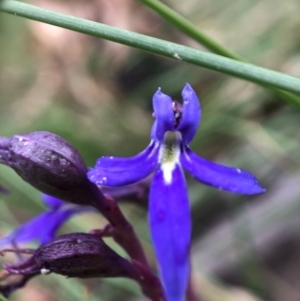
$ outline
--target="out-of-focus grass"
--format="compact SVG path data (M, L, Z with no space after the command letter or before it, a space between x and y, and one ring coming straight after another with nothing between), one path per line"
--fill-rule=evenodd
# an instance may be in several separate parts
M87 163L91 166L100 155L132 156L148 145L152 118L151 97L158 87L179 101L183 85L188 82L194 87L201 99L203 113L200 130L191 145L194 151L211 160L249 170L255 174L268 192L263 196L251 197L232 195L203 186L188 176L194 223L193 239L196 246L192 249L196 287L200 283L199 293L203 292L203 299L210 301L227 300L218 289L225 289L229 300L258 300L258 296L266 300L300 300L299 246L300 229L297 217L300 213L298 187L300 151L299 112L279 101L274 95L255 85L196 67L154 56L118 45L2 14L0 21L0 136L35 130L49 130L61 135L79 149ZM251 62L299 76L300 65L299 42L299 1L282 2L278 0L212 1L187 0L183 1L166 1L209 35ZM68 2L32 0L31 3L67 12L72 7L71 13L192 46L201 47L139 4L129 0L112 0L108 6L105 0ZM28 284L26 288L13 295L11 299L25 301L34 298L41 300L132 300L139 290L132 282L120 280L97 280L81 281L52 275L37 278ZM0 196L0 231L1 235L43 210L38 192L22 181L8 168L0 166L0 182L11 190L10 196ZM154 264L149 237L145 206L124 203L121 208L134 224L150 258ZM100 217L93 215L76 218L63 227L62 232L84 231L104 225L105 221ZM244 294L236 295L229 285L238 285ZM211 276L218 280L210 283ZM202 276L205 271L210 277Z

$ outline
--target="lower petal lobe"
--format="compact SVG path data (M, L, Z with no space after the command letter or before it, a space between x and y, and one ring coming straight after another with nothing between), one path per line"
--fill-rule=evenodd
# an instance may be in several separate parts
M172 176L171 181L166 184L164 180L164 176L160 165L155 172L150 192L149 209L149 216L151 233L157 259L162 280L168 301L182 301L185 295L190 271L189 262L189 254L191 231L191 224L188 197L186 184L183 173L180 166L176 164L172 172Z
M154 169L157 164L158 160L158 143L152 141L148 147L144 151L137 155L133 157L128 158L114 157L102 157L97 161L96 166L87 173L89 180L97 185L110 186L121 186L131 184L140 180L144 178L150 174Z
M247 194L245 195L259 194L265 192L265 189L261 188L255 176L248 172L234 167L229 167L209 161L200 157L193 152L187 147L185 147L180 159L183 167L197 179L205 184L216 187L216 188L239 194Z

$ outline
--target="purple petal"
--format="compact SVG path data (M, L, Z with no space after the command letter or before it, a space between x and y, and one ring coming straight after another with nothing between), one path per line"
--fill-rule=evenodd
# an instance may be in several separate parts
M85 212L94 210L86 206L81 206L67 205L56 210L51 210L44 212L30 220L16 229L6 236L0 239L0 247L13 243L25 243L37 240L40 244L44 244L49 242L54 239L57 231L60 227L63 224L70 218L74 215Z
M155 120L152 126L150 136L152 140L158 141L157 136L156 138L157 124L157 120Z
M1 184L0 187L0 193L3 194L9 194L9 190L3 186Z
M142 200L146 198L148 199L149 185L152 180L150 177L146 177L146 178L133 184L116 187L99 186L103 194L107 194L114 198L116 201L127 200L129 199L134 200Z
M133 157L128 158L112 157L101 157L97 162L94 168L90 170L87 174L90 181L98 185L111 186L121 186L130 184L138 181L144 178L150 174L154 169L157 164L158 160L158 156L159 144L153 140L148 147L144 151L137 155Z
M153 180L150 192L149 213L150 226L153 242L161 276L167 296L167 300L178 301L183 301L185 294L190 271L189 262L189 254L191 230L191 223L188 197L186 184L183 173L179 165L175 165L172 174L172 178L170 184L165 184L163 172L161 168L157 168Z
M46 206L53 209L57 208L64 205L65 204L66 204L65 202L59 199L52 196L46 194L42 194L42 199Z
M201 112L200 103L198 98L196 94L190 85L187 83L182 91L183 103L183 111L181 120L177 130L182 133L182 139L184 144L188 144L192 140L196 133L200 123L201 116Z
M155 115L156 120L152 129L151 134L151 138L159 141L163 141L164 135L166 131L173 131L174 129L174 115L172 105L172 98L167 95L161 92L161 91L160 87L157 92L154 94L153 99L153 107Z
M57 222L57 218L54 211L47 211L37 216L24 224L20 226L11 233L0 240L0 246L2 247L13 242L17 243L24 243L29 242L35 240L46 243L47 242L54 238L55 233L52 231L52 227L53 221ZM48 221L51 221L51 225L52 226L48 227Z
M248 194L246 195L259 194L265 192L265 189L261 188L256 178L250 173L246 171L233 167L229 167L212 162L207 160L200 157L194 153L187 147L185 147L185 152L181 156L181 162L184 168L190 173L198 180L208 185L213 186L219 189L240 194Z

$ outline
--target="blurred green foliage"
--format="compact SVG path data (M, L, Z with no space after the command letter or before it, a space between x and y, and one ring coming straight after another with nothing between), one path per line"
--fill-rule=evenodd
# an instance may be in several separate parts
M151 97L158 87L180 101L180 92L186 81L192 85L201 99L203 113L200 130L191 145L194 151L211 160L249 170L254 173L268 191L264 196L250 197L232 195L206 187L188 177L194 225L192 256L195 286L206 301L253 300L300 300L300 252L300 186L299 111L281 101L270 92L253 84L200 68L69 31L7 15L0 14L0 136L9 136L17 133L38 130L48 130L60 135L77 147L90 167L100 155L131 156L141 151L148 144L152 118ZM300 5L298 1L262 0L232 1L174 0L165 2L184 15L203 31L226 47L253 63L298 76L300 68L299 15ZM87 4L84 0L61 1L33 0L29 3L132 30L148 34L197 48L202 47L134 0L93 0ZM133 282L122 280L68 280L52 275L40 277L12 296L13 300L103 300L132 300L139 290ZM39 194L8 168L0 166L0 183L12 190L9 196L0 196L0 235L4 234L43 210ZM153 264L154 260L148 232L146 207L142 204L125 203L120 206L135 227ZM60 232L85 231L103 226L106 222L98 215L85 215L70 221Z

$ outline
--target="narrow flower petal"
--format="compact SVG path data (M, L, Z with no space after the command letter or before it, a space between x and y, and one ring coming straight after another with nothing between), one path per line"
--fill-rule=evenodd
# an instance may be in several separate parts
M24 243L32 241L37 240L41 243L46 243L50 241L54 238L55 233L53 230L53 222L60 224L62 224L64 220L61 223L61 219L60 214L58 220L54 211L46 211L20 226L12 232L0 240L0 247L4 247L6 245L13 243ZM50 221L51 223L50 228L48 222Z
M118 186L127 185L138 181L144 178L150 174L154 169L157 163L158 159L158 142L152 141L148 147L144 151L137 155L133 157L128 158L114 157L101 157L97 162L94 168L90 170L87 174L90 181L98 185L111 186Z
M155 115L156 120L152 129L151 134L151 138L160 141L162 141L164 137L165 132L174 130L174 115L172 105L172 98L167 95L161 92L161 91L160 87L157 92L154 94L153 99L153 107Z
M216 188L227 191L240 194L246 194L250 195L255 194L259 194L265 192L265 189L261 188L256 178L250 173L241 169L233 167L229 167L212 162L207 160L200 157L194 153L187 147L185 147L185 152L181 156L181 162L184 168L190 173L197 179L205 184L216 187Z
M184 300L190 270L189 263L189 254L191 230L191 226L189 204L186 185L183 173L179 165L176 164L172 172L171 181L166 185L163 172L160 167L156 170L150 192L149 213L150 227L157 260L158 262L161 276L168 300L173 301L180 301Z
M156 138L157 124L157 120L155 120L152 126L150 136L152 140L158 141L157 136Z
M186 84L182 92L183 102L183 111L181 120L177 130L181 132L183 141L184 144L188 144L192 140L196 133L200 123L201 116L201 112L200 103L198 98L196 94L190 85Z
M17 228L6 236L0 239L0 248L13 243L19 244L20 243L25 243L37 240L41 244L47 243L54 239L57 231L64 223L74 215L85 212L89 211L93 211L93 209L87 206L83 206L71 205L67 204L55 210L49 210L40 214Z
M67 203L65 203L65 202L59 199L52 196L46 194L42 194L42 200L47 207L54 209L59 207Z
M9 194L9 190L3 186L1 184L0 186L0 194Z

